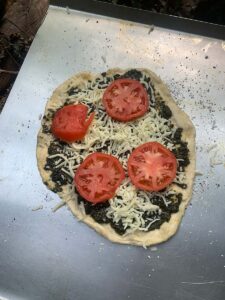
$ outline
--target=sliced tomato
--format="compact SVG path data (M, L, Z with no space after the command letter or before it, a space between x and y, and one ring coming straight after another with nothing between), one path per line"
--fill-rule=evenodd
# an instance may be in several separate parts
M151 191L159 191L170 185L176 176L177 167L177 163L176 158L172 152L158 142L148 142L136 148L131 154L128 160L128 173L133 184L137 187L144 190Z
M119 121L126 122L133 120L144 115L148 109L149 105L148 96L146 90L139 81L131 79L119 79L112 82L107 88L104 93L103 98L103 104L108 114L114 119Z
M72 142L83 139L87 132L89 126L94 118L94 112L89 115L91 116L87 119L88 106L82 104L78 104L76 105L71 105L65 106L57 111L54 116L51 128L52 133L58 138L64 141L68 142Z
M80 195L86 200L95 204L108 200L114 196L117 189L125 177L125 173L121 164L117 158L111 155L106 154L98 152L89 155L81 164L78 168L75 175L74 180L75 185Z

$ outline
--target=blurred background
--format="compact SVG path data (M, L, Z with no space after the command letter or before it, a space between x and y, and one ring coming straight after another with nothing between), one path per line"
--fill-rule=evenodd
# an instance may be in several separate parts
M47 12L48 6L48 0L0 0L0 111L1 111L6 101L8 95L29 48L33 39Z
M225 1L223 0L163 0L98 0L100 1L133 7L141 9L149 10L154 12L174 15L209 22L220 24L225 24Z
M49 0L0 0L0 113L5 103L8 95L34 37L47 12L49 4ZM148 10L157 13L161 13L174 15L223 25L225 25L225 0L146 0L96 0L100 2L107 2L116 5L123 5L140 9ZM60 2L65 6L64 0Z

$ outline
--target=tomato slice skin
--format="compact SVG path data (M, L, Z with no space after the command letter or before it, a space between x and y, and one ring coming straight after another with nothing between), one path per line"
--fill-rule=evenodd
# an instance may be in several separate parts
M142 116L148 111L149 105L148 95L146 90L139 81L131 79L117 79L110 84L105 91L103 95L103 104L105 108L107 113L115 120L123 122L127 122L138 118Z
M177 166L177 162L176 158L172 152L161 144L157 142L149 142L144 144L137 147L131 154L128 160L128 173L130 178L132 182L137 188L148 191L159 191L163 189L173 182L176 176Z
M74 179L74 183L80 195L86 200L95 204L97 203L104 202L112 198L115 194L116 190L124 179L125 177L125 173L121 164L117 158L111 155L99 152L95 152L87 156L85 160L81 164L78 168L75 174Z
M54 116L52 123L51 130L54 135L58 138L64 141L69 142L74 142L83 139L87 132L88 128L92 122L94 118L95 112L91 113L88 119L86 121L88 111L88 107L83 104L79 104L75 105L69 105L65 106L57 111Z

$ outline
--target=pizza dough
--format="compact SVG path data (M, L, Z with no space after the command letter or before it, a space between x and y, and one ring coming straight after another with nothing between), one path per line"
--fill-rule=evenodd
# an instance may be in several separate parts
M111 241L124 244L132 244L142 246L148 246L163 242L173 236L177 231L186 207L191 198L195 173L195 129L189 118L177 105L171 96L168 89L161 79L154 73L147 69L136 69L150 76L154 90L158 92L165 103L170 109L172 113L171 121L178 127L183 128L182 137L182 141L188 142L189 156L190 163L185 169L187 189L182 189L174 184L173 189L181 193L183 197L179 207L179 211L172 214L169 222L164 222L159 229L152 230L147 232L139 231L123 235L117 234L110 224L102 224L98 223L89 215L85 214L84 208L78 204L77 195L71 187L71 184L64 185L61 191L57 191L59 196L68 206L74 215ZM44 118L48 116L49 112L54 112L59 108L66 104L67 99L66 94L69 88L85 89L86 84L102 76L99 74L95 75L87 73L80 73L72 77L58 87L48 101L45 110L45 116ZM38 134L37 143L37 158L38 168L44 183L53 191L55 185L51 178L50 173L45 167L48 155L48 149L54 138L51 134L45 132L44 127L46 119L43 119L41 128ZM116 74L123 74L129 70L112 69L106 72L106 76L112 76Z

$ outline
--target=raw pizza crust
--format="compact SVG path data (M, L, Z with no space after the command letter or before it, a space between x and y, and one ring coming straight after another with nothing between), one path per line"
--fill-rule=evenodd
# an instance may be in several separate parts
M71 192L70 186L63 186L63 191L58 193L61 199L67 204L74 215L80 220L84 222L101 234L113 242L124 244L130 244L142 246L148 246L160 243L167 240L176 233L189 201L191 199L195 174L195 164L196 160L195 153L195 130L194 126L187 115L179 108L171 96L169 90L160 78L154 73L147 69L136 69L147 73L151 79L156 91L158 91L165 102L171 110L173 115L171 119L177 126L183 128L182 140L188 142L189 155L190 163L185 170L187 181L187 189L184 190L176 186L172 187L184 195L178 211L179 212L171 214L170 222L164 222L159 229L157 229L147 232L138 231L124 236L119 236L109 224L99 224L91 217L85 214L84 210L78 204L76 194ZM93 80L99 76L99 74L95 75L87 72L83 72L72 77L59 86L48 101L45 110L45 116L50 108L55 110L64 104L66 96L66 92L70 86L75 86L82 88L87 80ZM55 186L50 177L50 173L44 169L47 157L49 144L54 139L50 135L44 134L40 128L37 141L37 160L39 171L43 181L51 190ZM130 70L112 69L106 73L106 76L116 74L123 74Z

